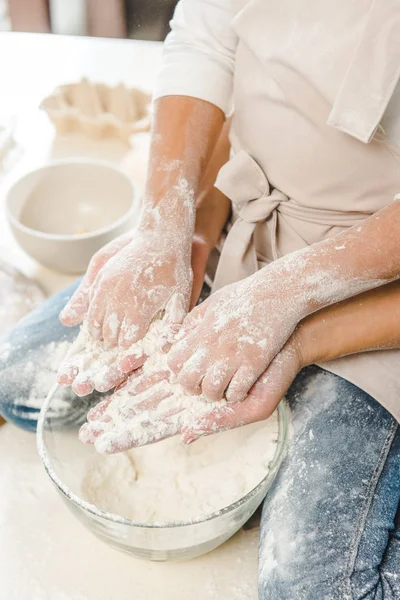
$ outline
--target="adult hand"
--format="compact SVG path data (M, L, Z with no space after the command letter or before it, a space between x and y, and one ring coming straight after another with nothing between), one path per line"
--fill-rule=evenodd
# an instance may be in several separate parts
M288 275L285 261L281 259L250 277L220 290L191 312L185 320L179 341L174 345L169 354L168 365L177 376L179 382L187 392L192 394L201 391L206 398L212 401L221 400L224 395L229 402L236 402L244 399L253 385L267 368L289 338L300 320L307 314L308 306L302 295L294 288L292 275Z

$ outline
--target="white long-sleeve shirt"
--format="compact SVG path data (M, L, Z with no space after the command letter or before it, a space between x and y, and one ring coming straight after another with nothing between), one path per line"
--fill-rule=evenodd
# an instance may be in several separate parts
M231 108L235 56L238 38L230 24L239 8L238 0L181 0L177 5L171 25L171 31L165 41L162 67L155 92L155 98L170 95L181 95L195 97L214 104L226 113Z

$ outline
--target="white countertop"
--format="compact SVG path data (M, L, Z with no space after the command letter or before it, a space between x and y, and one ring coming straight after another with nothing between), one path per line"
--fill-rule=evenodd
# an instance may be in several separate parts
M221 548L203 557L186 563L160 564L142 562L111 549L88 532L70 513L44 473L37 456L34 436L6 424L0 430L0 600L188 600L255 600L257 596L257 531L241 532ZM117 141L94 141L75 135L55 139L53 128L37 107L43 97L60 84L78 80L83 77L112 84L120 82L148 89L152 88L161 56L161 45L157 43L23 34L0 33L0 115L16 115L18 124L15 135L18 146L12 170L5 174L0 170L0 200L11 181L21 173L50 159L77 155L103 158L123 167L139 184L143 184L148 141L147 135L136 137L132 149ZM40 281L49 294L68 284L74 278L42 268L20 250L13 240L5 222L2 202L0 213L0 250L22 271Z

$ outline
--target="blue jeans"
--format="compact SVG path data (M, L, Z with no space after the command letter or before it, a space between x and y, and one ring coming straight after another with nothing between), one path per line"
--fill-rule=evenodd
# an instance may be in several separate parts
M298 375L286 396L292 411L293 437L290 449L273 486L264 502L260 535L259 599L265 600L400 600L400 431L397 423L384 408L368 395L348 382L313 365L305 369ZM76 287L75 284L52 298L23 320L0 341L0 412L5 418L26 429L35 430L40 405L51 386L58 365L78 331L61 327L57 316ZM93 403L93 396L79 400L66 388L58 412L53 417L63 425L74 424L84 421L88 405Z
M262 600L400 600L400 428L394 418L371 397L352 384L315 366L310 366L299 374L286 395L292 411L293 437L289 452L264 503L261 525L259 595Z

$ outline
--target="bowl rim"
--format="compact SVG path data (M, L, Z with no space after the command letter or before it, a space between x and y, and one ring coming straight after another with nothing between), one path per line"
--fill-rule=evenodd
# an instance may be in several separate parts
M281 400L276 409L278 420L278 435L274 455L269 463L270 467L267 473L259 483L246 494L233 503L205 516L189 520L175 521L138 521L100 509L95 505L90 503L71 491L67 485L63 483L52 467L52 462L48 453L44 439L44 426L47 409L54 395L60 386L55 382L46 398L41 409L38 421L36 438L38 452L46 472L60 493L79 508L99 518L131 527L158 529L185 527L210 521L223 515L234 511L247 502L265 486L269 489L269 484L273 481L286 453L289 434L289 409L285 400Z
M78 157L53 160L25 172L11 183L6 192L5 197L5 211L8 222L17 229L29 235L43 240L60 241L74 241L91 239L108 233L116 229L130 219L136 208L140 207L140 194L138 184L126 173L120 168L105 160ZM9 206L11 195L20 184L33 175L41 171L45 171L55 167L63 166L80 165L95 166L105 168L118 174L130 185L132 191L131 195L130 206L123 216L106 226L87 233L79 234L57 234L42 232L22 224L19 219L13 215Z

